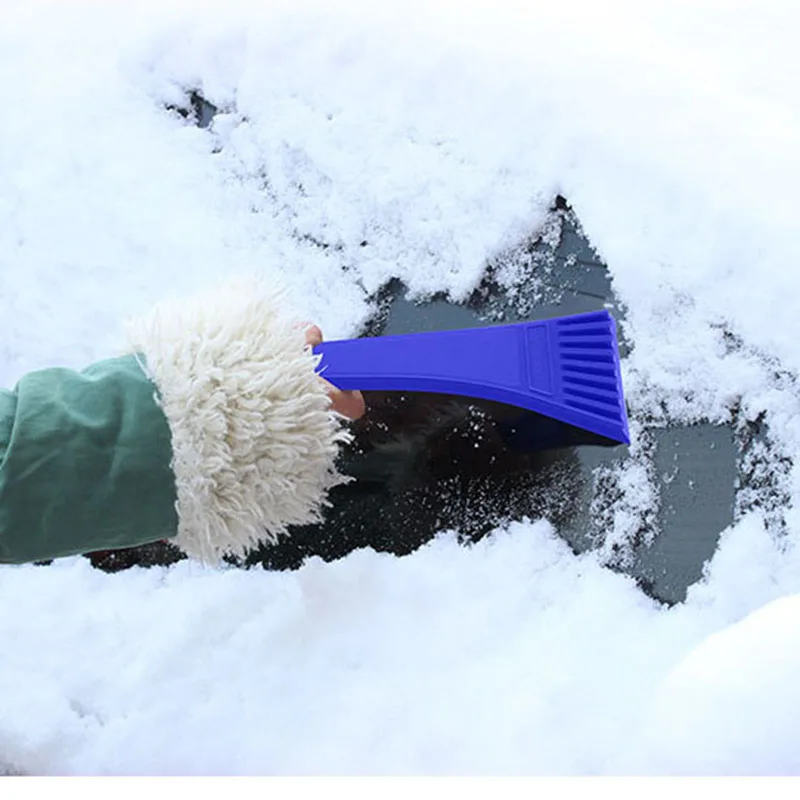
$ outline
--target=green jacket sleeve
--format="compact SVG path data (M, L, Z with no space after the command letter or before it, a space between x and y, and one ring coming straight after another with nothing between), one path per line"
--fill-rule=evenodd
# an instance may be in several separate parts
M45 370L26 375L13 391L0 391L0 563L21 563L98 550L130 547L174 536L177 531L176 490L170 463L172 457L169 426L157 399L155 386L141 368L136 357L131 355L98 363L80 373L64 369Z
M187 556L215 565L228 555L241 556L260 542L273 542L296 526L319 520L330 488L343 481L335 463L339 446L348 437L316 372L318 360L305 342L304 332L283 309L283 295L259 278L234 281L205 295L165 302L129 327L130 355L96 364L81 373L55 369L29 374L11 392L0 392L0 563L38 561L71 554L135 546L168 538Z

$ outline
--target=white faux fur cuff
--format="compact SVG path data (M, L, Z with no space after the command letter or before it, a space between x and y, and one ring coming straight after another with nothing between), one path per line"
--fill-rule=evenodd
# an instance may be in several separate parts
M162 406L171 429L179 524L174 543L190 556L215 564L225 555L241 556L260 541L273 542L291 526L318 522L330 488L344 480L334 466L339 444L348 438L314 369L318 360L305 344L304 333L281 307L281 296L256 280L238 282L208 295L157 307L150 316L131 327L131 344L146 360L145 367L159 390Z

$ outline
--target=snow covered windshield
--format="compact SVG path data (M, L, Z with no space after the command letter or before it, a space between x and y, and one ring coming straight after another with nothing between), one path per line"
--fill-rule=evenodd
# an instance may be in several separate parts
M107 573L84 558L0 570L0 771L45 774L431 774L790 773L800 772L798 474L800 411L795 188L800 182L800 73L794 3L632 0L595 3L426 1L220 3L132 0L108 3L6 0L0 11L0 381L9 387L28 370L60 364L77 368L118 351L121 321L160 300L254 271L286 284L294 303L331 338L461 325L460 320L524 319L548 309L588 310L608 305L620 321L632 443L629 449L580 447L527 471L508 470L450 489L448 505L412 485L373 506L364 494L350 506L369 527L338 540L333 524L311 531L283 569L206 569L188 562ZM463 471L446 472L438 484L463 480ZM387 480L409 473L402 458Z

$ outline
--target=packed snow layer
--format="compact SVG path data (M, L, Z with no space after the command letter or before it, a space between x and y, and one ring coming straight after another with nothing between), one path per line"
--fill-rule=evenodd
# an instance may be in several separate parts
M486 262L541 226L556 193L567 197L608 267L627 313L626 390L637 425L764 419L771 433L770 452L784 464L780 526L752 511L725 533L705 579L679 608L660 608L591 553L576 558L545 521L521 521L468 550L446 534L406 559L360 551L333 565L313 561L294 574L208 570L189 564L106 576L79 558L41 567L1 568L0 764L6 771L35 773L494 774L647 772L800 773L800 719L796 677L800 659L799 472L797 290L798 242L793 201L800 178L800 67L791 2L420 2L161 2L69 3L5 0L0 11L0 382L8 386L29 369L56 364L80 366L118 347L122 320L165 296L190 292L244 271L261 272L288 286L299 313L320 323L329 338L354 334L370 312L370 297L389 277L401 278L418 297L442 290L463 299L479 281ZM193 89L222 110L209 130L200 130L166 107L183 105Z

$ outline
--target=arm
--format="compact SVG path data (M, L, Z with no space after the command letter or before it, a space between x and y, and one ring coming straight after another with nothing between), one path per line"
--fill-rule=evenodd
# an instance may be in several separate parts
M279 298L259 284L239 284L204 298L158 308L132 330L131 354L96 364L81 373L58 369L32 373L21 380L14 391L0 393L0 562L17 563L97 550L135 546L167 538L189 555L214 564L225 554L240 555L259 541L273 541L290 527L318 520L329 489L343 480L334 466L339 444L346 438L336 406L353 405L353 396L334 397L333 408L326 387L315 374L316 361L301 330L284 314ZM311 329L308 340L313 344L318 331Z
M82 373L57 368L25 375L13 392L0 392L0 563L16 563L45 559L93 550L134 546L176 534L175 481L170 468L171 450L169 426L155 401L153 387L133 356L98 363Z

